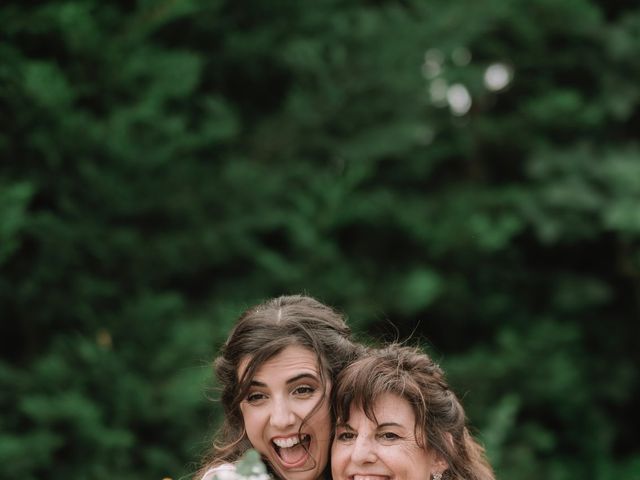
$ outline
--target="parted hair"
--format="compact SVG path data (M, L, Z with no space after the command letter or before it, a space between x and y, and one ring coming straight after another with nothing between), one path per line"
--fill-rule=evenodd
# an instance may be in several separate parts
M344 369L338 376L332 395L337 422L348 422L351 407L360 408L371 421L376 421L374 411L376 401L384 394L394 394L408 401L414 412L416 420L415 437L420 447L432 450L448 463L448 467L442 478L452 480L494 480L494 473L485 456L484 449L470 434L464 410L458 398L449 387L442 369L425 353L417 348L394 344L381 348L371 349Z
M356 357L360 347L351 340L351 331L341 313L309 296L291 295L271 299L248 309L241 314L214 362L214 370L221 392L220 399L224 414L223 422L216 435L211 449L197 478L208 469L224 463L232 463L239 459L251 446L245 430L240 404L249 391L251 380L262 364L289 346L300 346L316 353L323 390L326 382L334 383L338 372ZM307 417L313 415L324 401L330 401L323 394L322 399ZM242 377L237 376L241 362L246 362Z

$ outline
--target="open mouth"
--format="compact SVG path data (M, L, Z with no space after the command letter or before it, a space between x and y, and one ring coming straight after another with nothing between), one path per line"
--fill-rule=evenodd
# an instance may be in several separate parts
M290 468L300 466L304 464L308 455L311 438L310 434L302 434L286 438L275 438L272 440L272 444L276 453L284 466Z

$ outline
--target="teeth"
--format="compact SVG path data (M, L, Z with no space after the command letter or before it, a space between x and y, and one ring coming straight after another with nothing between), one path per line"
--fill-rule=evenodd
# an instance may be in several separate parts
M274 439L273 441L278 447L283 448L288 448L293 446L299 443L299 441L298 437L291 437L286 439L282 438Z
M390 478L388 476L380 475L353 475L353 480L377 480L386 479Z
M273 439L273 443L277 446L281 448L289 448L294 446L300 443L300 436L293 436L295 437L283 438L279 438ZM301 436L303 441L310 437L308 434L302 434Z

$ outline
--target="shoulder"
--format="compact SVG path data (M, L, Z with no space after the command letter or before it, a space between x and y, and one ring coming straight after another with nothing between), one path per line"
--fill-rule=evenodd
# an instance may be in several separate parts
M215 477L219 480L230 480L235 477L236 466L235 464L225 463L212 468L208 470L203 476L200 480L214 480Z

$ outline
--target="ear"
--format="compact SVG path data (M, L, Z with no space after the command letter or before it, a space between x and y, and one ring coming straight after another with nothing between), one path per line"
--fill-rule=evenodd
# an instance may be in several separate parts
M432 466L432 471L433 473L437 472L442 473L449 468L449 464L448 463L441 455L438 454L437 453Z
M439 452L435 452L435 456L433 464L433 471L442 473L450 467L447 461ZM453 436L448 431L445 435L446 442L448 443L451 450L453 450Z

